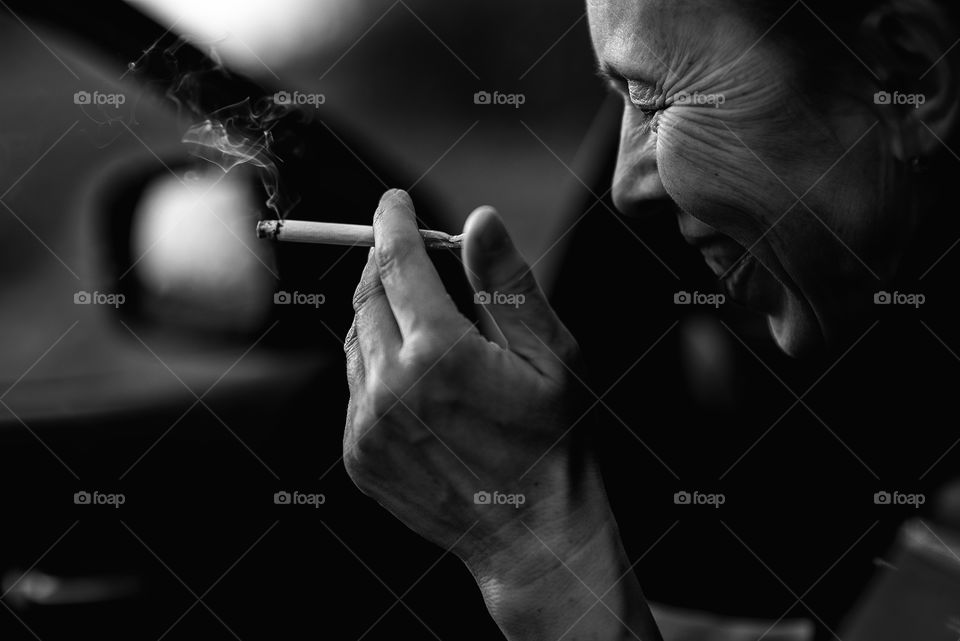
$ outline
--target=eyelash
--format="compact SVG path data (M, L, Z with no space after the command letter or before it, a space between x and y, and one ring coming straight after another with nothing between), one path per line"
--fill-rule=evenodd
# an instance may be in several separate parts
M660 108L643 105L638 105L631 101L631 106L639 111L643 114L648 118L652 118L654 115L660 111Z
M658 106L640 105L634 102L631 98L625 83L612 78L606 77L607 83L610 89L616 93L623 95L626 102L633 108L641 112L647 120L651 119L663 108Z

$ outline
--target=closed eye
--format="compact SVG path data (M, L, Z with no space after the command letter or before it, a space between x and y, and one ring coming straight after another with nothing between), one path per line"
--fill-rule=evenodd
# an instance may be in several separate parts
M627 78L608 65L601 63L597 71L597 75L604 80L608 89L623 97L625 102L643 115L644 127L651 125L654 117L658 112L665 108L662 98L657 95L657 87L652 83Z
M659 107L646 105L639 105L631 101L631 105L638 110L648 118L653 117L660 109Z
M603 69L597 73L605 82L608 90L621 96L634 108L638 110L648 118L653 117L661 108L655 104L637 100L630 90L628 80L618 77L612 76Z
M662 101L656 95L655 88L632 80L627 80L627 87L628 93L631 104L645 114L651 115L662 109Z

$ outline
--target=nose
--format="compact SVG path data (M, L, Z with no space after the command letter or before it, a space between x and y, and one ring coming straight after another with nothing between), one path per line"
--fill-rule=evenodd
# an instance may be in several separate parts
M629 216L640 216L663 210L662 205L669 202L669 197L661 181L657 165L656 150L656 134L642 122L643 114L631 106L626 106L623 113L618 157L613 182L612 198L617 209L623 214Z

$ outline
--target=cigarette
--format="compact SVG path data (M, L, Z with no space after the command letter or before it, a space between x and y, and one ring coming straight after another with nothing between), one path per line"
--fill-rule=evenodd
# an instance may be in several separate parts
M349 246L370 247L374 246L374 232L371 226L362 225L294 220L264 220L257 223L257 237L279 241ZM451 235L440 231L420 229L419 232L427 249L459 249L462 245L462 235Z

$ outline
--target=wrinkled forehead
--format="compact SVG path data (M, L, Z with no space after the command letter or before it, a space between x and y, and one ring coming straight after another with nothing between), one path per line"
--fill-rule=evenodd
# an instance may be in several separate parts
M731 36L734 31L741 31L744 24L740 17L742 13L734 10L734 3L726 0L587 0L587 9L591 35L598 61L620 71L624 76L663 80L671 69L680 72L676 65L719 55L717 48L731 45Z

